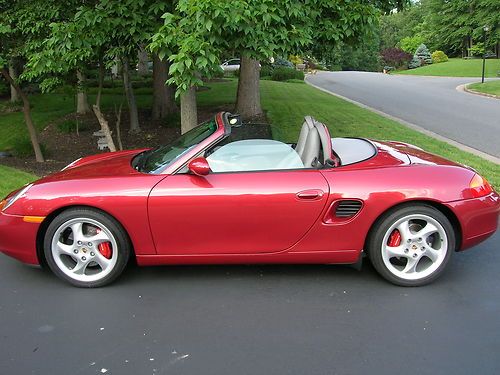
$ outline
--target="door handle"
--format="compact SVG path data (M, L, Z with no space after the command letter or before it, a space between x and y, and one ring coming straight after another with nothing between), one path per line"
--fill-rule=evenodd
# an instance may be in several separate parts
M297 198L301 199L302 200L314 200L321 199L324 193L322 190L310 189L312 190L305 190L300 192L296 194Z

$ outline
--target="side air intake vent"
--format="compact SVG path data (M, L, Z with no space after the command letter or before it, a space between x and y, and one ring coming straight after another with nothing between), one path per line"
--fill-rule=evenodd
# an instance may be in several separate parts
M349 218L355 216L360 210L362 206L362 202L355 200L344 200L337 204L335 215L338 218Z

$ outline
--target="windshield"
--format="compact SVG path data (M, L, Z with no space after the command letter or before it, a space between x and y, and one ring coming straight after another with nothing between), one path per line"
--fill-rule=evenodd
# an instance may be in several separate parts
M141 158L138 163L138 168L141 172L154 174L159 173L181 156L197 145L202 141L214 133L217 129L217 125L214 118L201 124L183 135L173 142L168 145L158 147L141 155Z

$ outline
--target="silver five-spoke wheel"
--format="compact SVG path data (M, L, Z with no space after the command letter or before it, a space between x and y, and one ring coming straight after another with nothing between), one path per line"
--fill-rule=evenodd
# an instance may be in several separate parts
M377 271L384 277L397 285L412 286L424 285L432 281L440 275L446 265L455 246L454 232L450 222L444 214L433 207L425 205L417 205L413 206L404 206L389 213L379 221L373 229L368 242L368 249L371 261Z
M60 270L68 276L77 280L85 282L97 281L110 273L115 265L117 260L117 252L112 250L118 248L116 241L110 230L100 223L94 220L87 218L76 218L66 222L57 229L53 237L51 249L54 260Z
M73 209L64 212L55 218L47 229L44 245L45 256L48 264L55 274L76 286L91 287L101 286L110 282L120 274L126 265L130 253L128 238L122 227L111 217L99 211L88 209Z

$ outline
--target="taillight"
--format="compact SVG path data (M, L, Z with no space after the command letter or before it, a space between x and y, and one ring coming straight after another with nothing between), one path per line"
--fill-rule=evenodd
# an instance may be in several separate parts
M469 186L469 190L473 198L477 198L485 196L491 193L493 190L491 186L486 179L477 174L476 173L470 182Z

